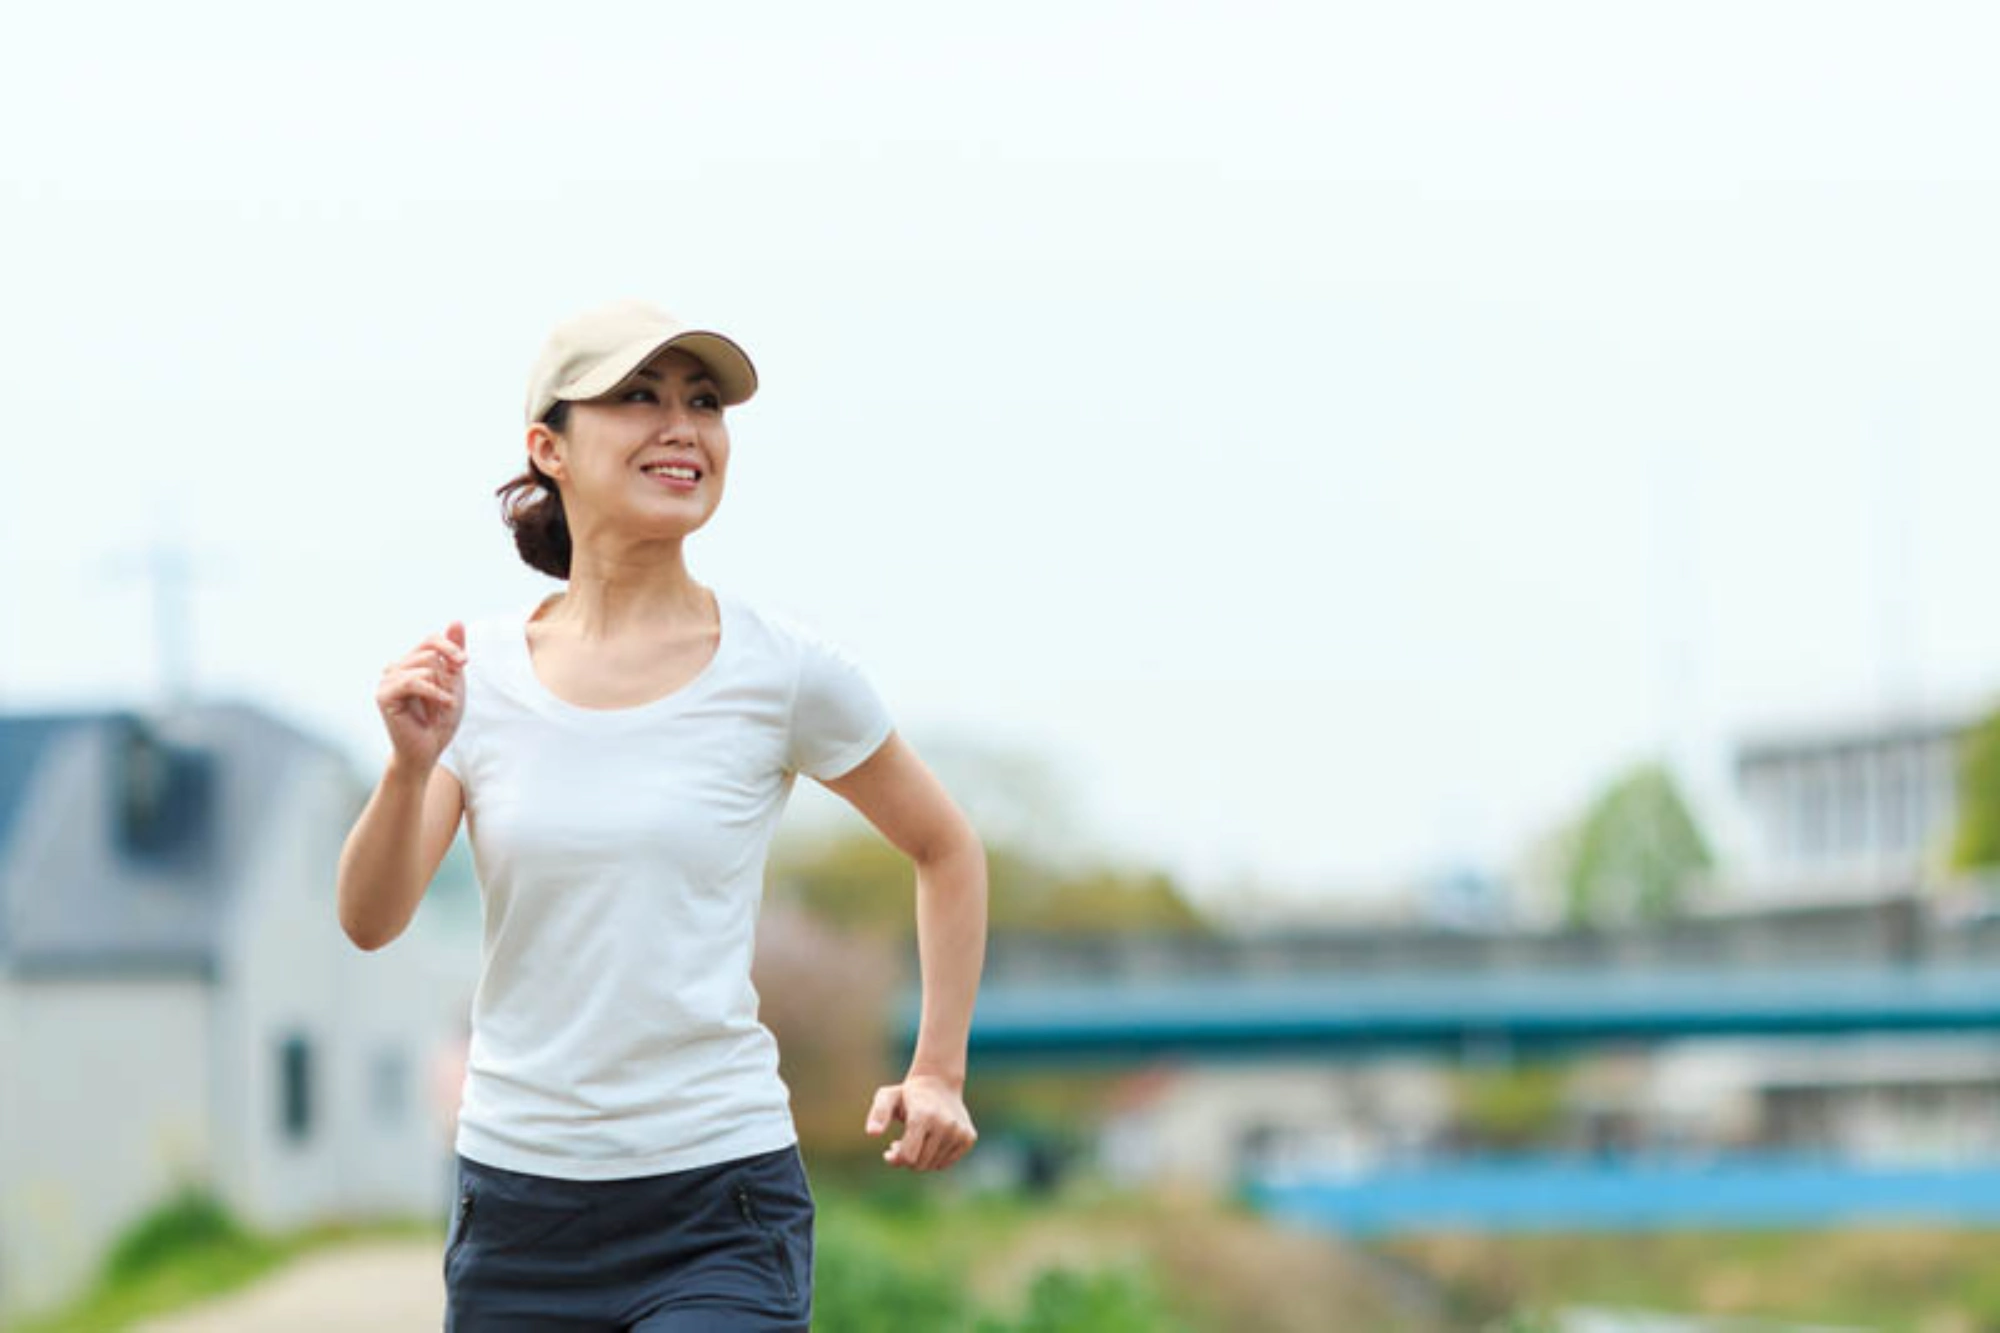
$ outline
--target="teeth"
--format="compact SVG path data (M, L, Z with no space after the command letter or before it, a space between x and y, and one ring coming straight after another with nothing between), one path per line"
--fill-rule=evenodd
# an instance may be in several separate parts
M664 475L686 480L695 480L696 472L691 468L676 466L665 466L663 467L649 467L641 469L653 475Z

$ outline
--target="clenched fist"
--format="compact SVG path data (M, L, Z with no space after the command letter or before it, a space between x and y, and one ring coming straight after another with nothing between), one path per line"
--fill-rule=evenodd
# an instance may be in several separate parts
M958 1088L943 1078L912 1073L900 1084L878 1088L865 1124L867 1134L881 1135L893 1121L905 1124L905 1133L882 1154L888 1164L918 1171L943 1170L958 1161L976 1142L977 1134Z
M454 734L463 714L466 688L463 669L468 659L463 622L453 621L444 633L428 637L407 655L385 667L376 692L376 698L398 760L425 769L433 765Z

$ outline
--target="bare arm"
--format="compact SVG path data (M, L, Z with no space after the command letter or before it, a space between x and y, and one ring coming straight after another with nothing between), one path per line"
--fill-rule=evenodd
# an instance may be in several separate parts
M921 1026L910 1066L902 1083L879 1089L866 1124L869 1133L880 1133L892 1119L905 1121L906 1134L884 1154L887 1161L919 1170L943 1169L962 1157L978 1137L963 1103L969 1033L984 958L987 922L987 868L984 847L969 822L911 747L894 731L867 761L825 785L851 803L916 865L916 911L922 991Z
M375 950L391 942L406 929L458 829L464 799L458 779L441 766L419 770L392 756L379 783L347 839L340 858L337 882L339 919L344 932L360 949Z
M376 697L394 748L382 777L342 848L337 875L338 915L342 929L359 948L374 951L393 941L407 926L456 833L463 810L463 793L457 778L435 762L455 732L464 709L464 629L455 621L444 634L432 636L403 658L385 667Z

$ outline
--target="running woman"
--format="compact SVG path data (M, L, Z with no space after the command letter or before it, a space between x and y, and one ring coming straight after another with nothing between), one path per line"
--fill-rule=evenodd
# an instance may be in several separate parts
M904 738L866 675L847 654L803 624L692 577L683 547L721 504L731 449L725 413L756 391L754 365L735 341L634 301L582 313L554 329L531 372L526 405L526 470L498 490L520 558L566 586L502 614L451 624L384 668L375 696L394 751L339 860L338 919L360 949L381 949L404 931L464 816L485 906L482 959L455 1143L459 1186L444 1252L447 1330L614 1330L653 1333L808 1329L811 1313L814 1208L771 1032L760 1021L749 969L769 842L800 772L838 793L914 863L922 1002L920 1032L906 1074L856 1111L868 1135L904 1127L882 1155L890 1166L928 1173L953 1166L977 1139L963 1099L967 1038L986 944L985 850L965 816Z

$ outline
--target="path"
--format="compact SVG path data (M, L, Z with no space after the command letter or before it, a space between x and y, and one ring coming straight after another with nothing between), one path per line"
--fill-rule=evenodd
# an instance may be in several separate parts
M137 1324L134 1333L341 1333L435 1333L442 1327L444 1296L438 1244L433 1240L374 1240L340 1245L306 1254L252 1286L173 1316Z

